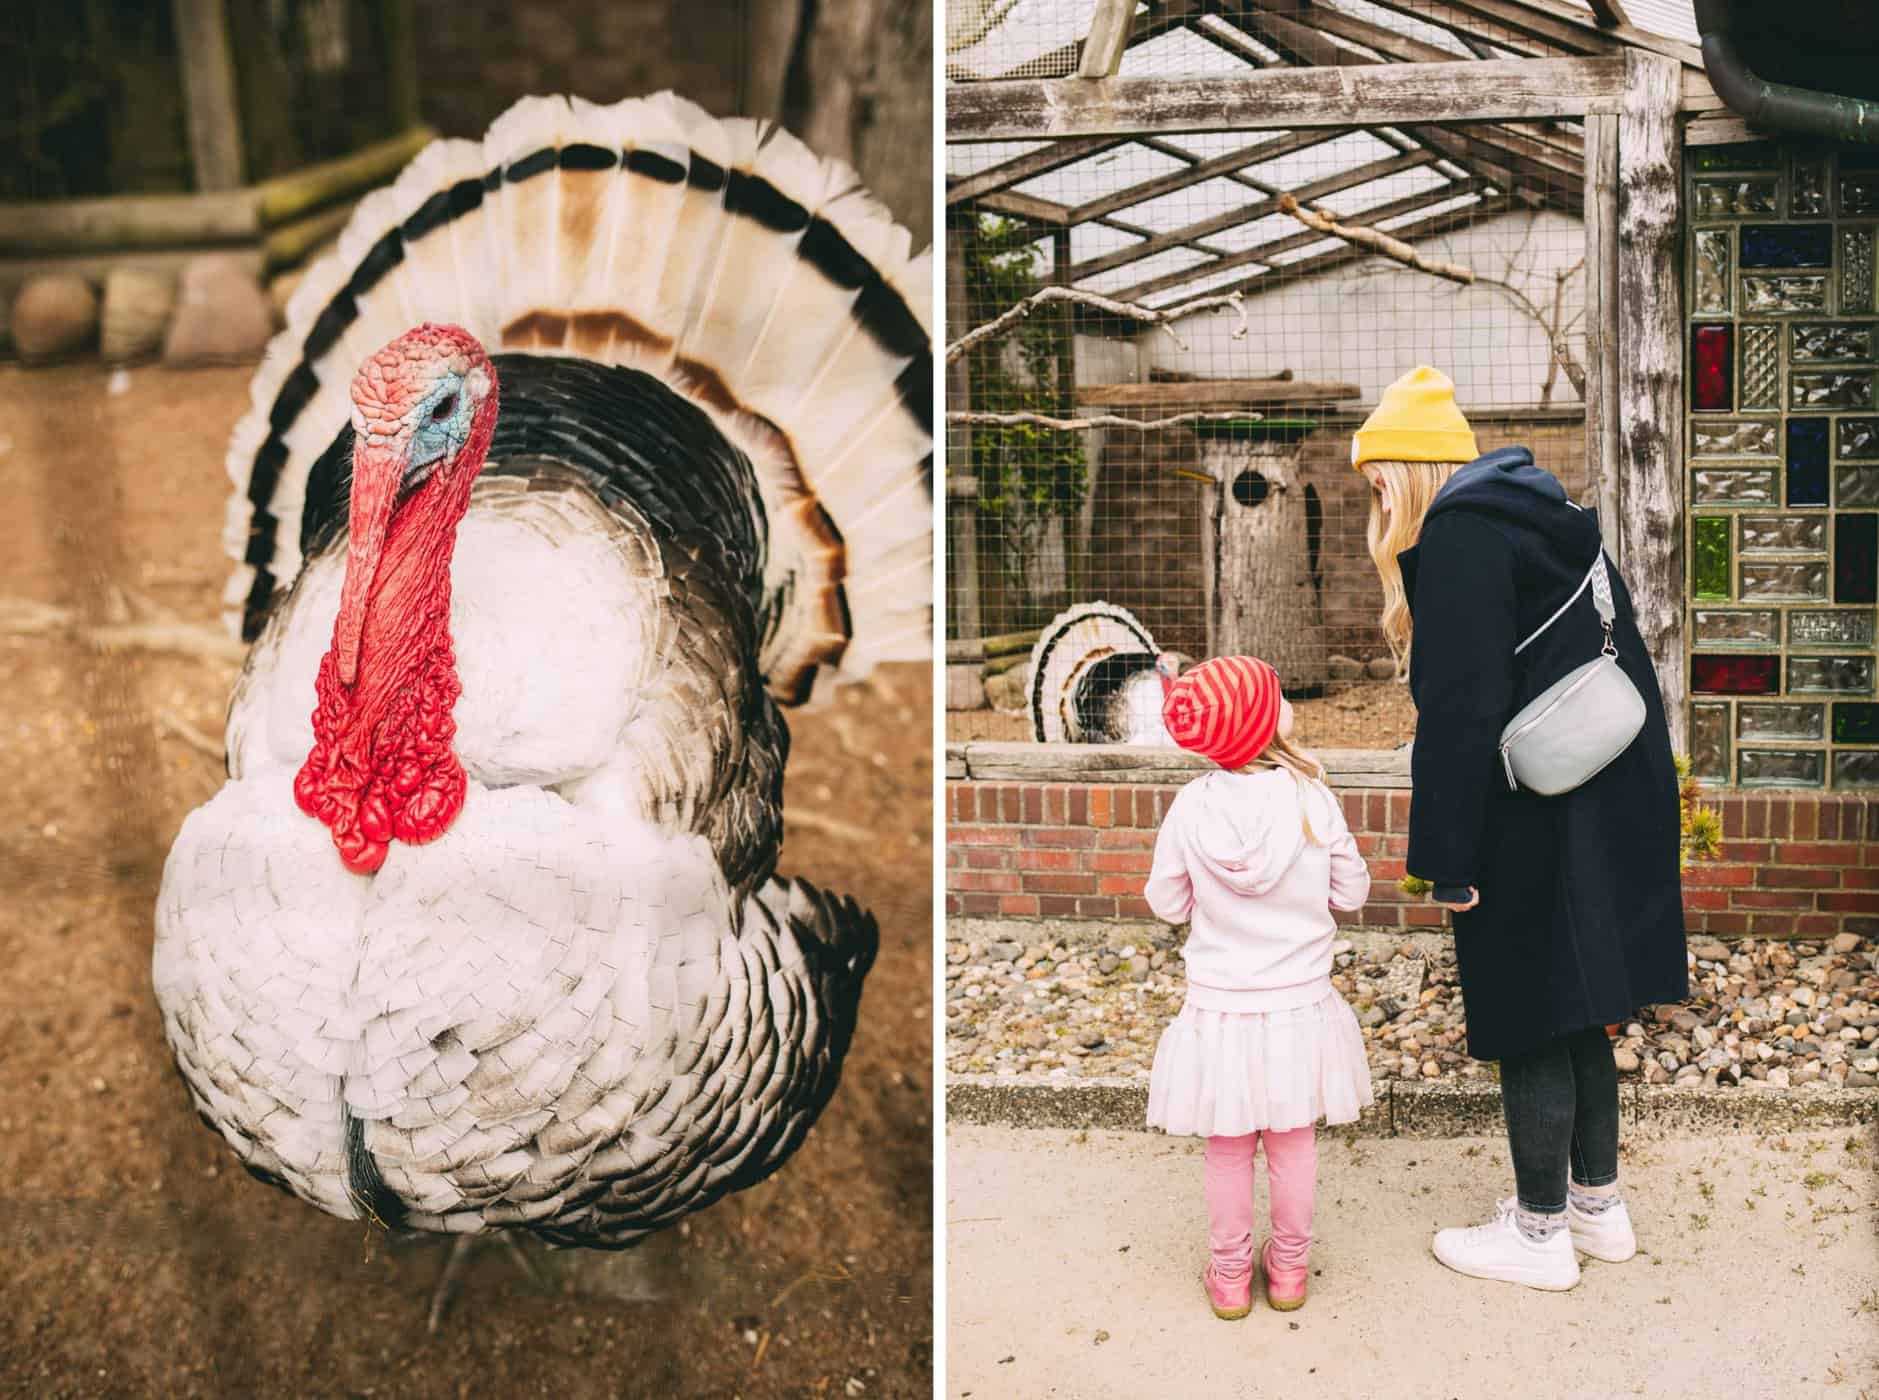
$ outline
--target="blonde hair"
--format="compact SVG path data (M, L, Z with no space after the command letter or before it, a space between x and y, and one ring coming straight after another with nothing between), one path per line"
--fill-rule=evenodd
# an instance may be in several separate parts
M1369 550L1382 582L1385 603L1379 623L1396 662L1398 680L1406 677L1412 640L1412 619L1397 555L1416 545L1430 503L1464 462L1410 462L1388 458L1364 462L1362 469L1377 468L1382 479L1382 491L1373 488L1367 534ZM1383 505L1386 496L1394 507L1386 512Z
M1259 755L1237 771L1249 773L1265 768L1282 769L1291 773L1298 791L1300 817L1306 839L1311 846L1323 846L1326 842L1313 829L1308 809L1307 794L1311 784L1326 789L1324 766L1313 754L1276 733Z

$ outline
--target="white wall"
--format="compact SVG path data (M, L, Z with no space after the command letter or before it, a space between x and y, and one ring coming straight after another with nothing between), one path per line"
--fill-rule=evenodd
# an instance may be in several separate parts
M1463 409L1538 405L1550 355L1542 328L1503 294L1481 286L1465 286L1374 257L1250 296L1244 303L1249 334L1236 340L1240 317L1224 308L1181 319L1173 326L1181 342L1159 331L1143 338L1150 365L1216 378L1262 377L1290 368L1300 380L1356 383L1363 403L1373 403L1386 385L1419 362L1431 364L1453 377ZM1557 272L1582 260L1581 222L1552 211L1504 215L1415 245L1422 254L1472 268L1478 276L1509 281L1550 316ZM1583 305L1584 269L1566 282L1563 320L1569 324ZM1551 403L1562 408L1580 402L1562 371L1556 378ZM1576 358L1583 362L1583 320L1568 333Z

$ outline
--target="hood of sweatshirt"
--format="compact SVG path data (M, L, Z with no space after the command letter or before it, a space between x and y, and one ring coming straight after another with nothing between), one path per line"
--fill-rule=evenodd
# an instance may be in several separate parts
M1440 515L1455 511L1468 511L1493 517L1537 535L1542 548L1558 554L1571 573L1571 561L1578 561L1579 570L1589 566L1599 548L1600 530L1596 512L1573 505L1558 478L1536 465L1528 448L1515 446L1489 452L1456 472L1437 494L1424 519L1423 530ZM1420 545L1398 554L1406 589L1412 598Z
M1199 810L1189 828L1189 854L1195 864L1203 865L1224 885L1243 897L1264 894L1277 884L1298 858L1305 841L1300 811L1300 786L1288 771L1268 770L1249 774L1214 772L1190 783L1191 801Z

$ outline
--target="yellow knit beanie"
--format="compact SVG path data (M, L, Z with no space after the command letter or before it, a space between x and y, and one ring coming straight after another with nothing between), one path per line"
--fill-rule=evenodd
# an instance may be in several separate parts
M1372 460L1396 460L1422 462L1472 462L1479 454L1474 433L1455 403L1453 383L1445 373L1420 365L1389 386L1368 418L1353 438L1352 464L1355 469Z

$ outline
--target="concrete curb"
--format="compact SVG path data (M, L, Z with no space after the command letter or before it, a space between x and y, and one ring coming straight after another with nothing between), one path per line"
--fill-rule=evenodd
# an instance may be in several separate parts
M1627 1126L1663 1136L1681 1137L1865 1127L1879 1123L1879 1090L1829 1090L1711 1089L1633 1084L1619 1086ZM1033 1076L962 1075L948 1077L944 1097L948 1122L1027 1128L1145 1130L1148 1082L1145 1076L1048 1080ZM1360 1136L1427 1138L1498 1135L1503 1131L1499 1086L1491 1082L1423 1083L1384 1081L1375 1086L1376 1103L1348 1131Z

